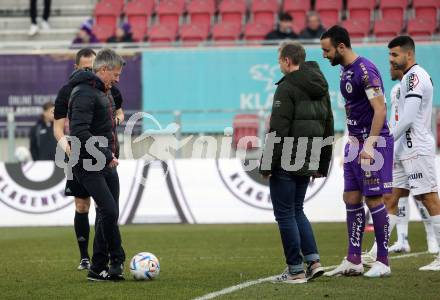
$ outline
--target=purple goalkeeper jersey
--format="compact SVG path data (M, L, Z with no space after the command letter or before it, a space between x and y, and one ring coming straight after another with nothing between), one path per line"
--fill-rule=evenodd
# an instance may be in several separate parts
M372 89L372 93L379 92L379 87L385 96L381 75L375 65L367 59L359 56L351 64L341 68L340 87L341 92L345 100L345 105L349 135L357 138L361 141L368 138L370 131L374 114L374 111L366 94L366 90ZM389 128L386 119L380 133L381 136L390 136Z

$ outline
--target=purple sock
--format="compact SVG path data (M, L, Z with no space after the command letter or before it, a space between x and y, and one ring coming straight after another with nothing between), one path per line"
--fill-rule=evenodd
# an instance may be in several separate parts
M380 204L380 205L374 208L370 209L373 221L376 241L377 243L377 260L388 266L388 251L389 229L389 220L388 216L387 211L384 204Z
M353 205L347 204L346 203L347 220L348 240L349 244L348 251L347 260L355 264L360 264L361 262L362 246L361 248L362 242L363 234L365 226L365 211L362 203Z

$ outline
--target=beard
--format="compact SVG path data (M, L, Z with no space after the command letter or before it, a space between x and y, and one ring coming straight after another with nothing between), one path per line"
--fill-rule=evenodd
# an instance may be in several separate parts
M396 62L392 64L393 68L396 70L398 70L405 71L405 70L407 66L407 59L405 58L400 62Z
M335 55L335 57L330 61L332 66L336 66L341 64L343 59L341 54L336 50Z

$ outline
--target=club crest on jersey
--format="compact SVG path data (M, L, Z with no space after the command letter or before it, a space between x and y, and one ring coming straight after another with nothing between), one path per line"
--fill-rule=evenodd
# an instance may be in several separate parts
M346 85L346 90L348 93L352 93L353 88L352 87L351 83L349 82L347 82Z
M407 92L409 92L413 91L415 87L419 84L419 79L416 73L410 73L407 78Z

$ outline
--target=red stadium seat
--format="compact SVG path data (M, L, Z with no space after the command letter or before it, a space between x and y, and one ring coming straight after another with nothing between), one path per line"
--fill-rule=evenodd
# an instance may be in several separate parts
M144 41L145 37L147 36L148 30L147 26L131 26L132 38L135 42L140 42Z
M110 26L111 27L116 28L117 23L120 15L122 11L122 6L119 5L112 2L108 2L104 1L105 2L98 2L95 7L95 12L94 12L97 24Z
M344 21L342 25L349 33L351 38L362 38L368 35L370 27L370 20L358 19L351 19Z
M415 37L431 37L431 36L435 31L436 27L436 23L431 20L427 19L419 18L415 18L408 21L407 31L410 36Z
M213 16L215 12L215 1L213 0L192 0L187 6L187 10L190 17L190 23L193 24L202 24L203 26L207 24L211 24L211 21Z
M244 35L245 40L252 41L259 41L264 40L266 35L272 30L273 26L263 23L248 23L245 28Z
M184 10L184 4L185 4L183 0L161 0L158 5L156 9L157 17L158 15L159 24L165 24L170 27L175 27L177 31L179 25L180 17Z
M159 42L164 43L175 41L177 33L177 29L174 25L162 24L158 24L156 25L151 27L149 33L149 41L153 43Z
M212 36L213 40L218 41L233 41L238 39L241 33L241 24L238 24L226 22L227 23L221 23L214 25L213 29L212 30Z
M93 32L96 37L101 43L105 43L109 37L111 37L115 32L115 27L105 24L95 24L92 29Z
M243 18L246 12L246 0L224 0L220 3L219 8L219 13L221 17L221 22L224 23L233 23L241 25L243 22Z
M196 24L190 23L192 24L186 24L181 26L180 31L180 36L181 40L185 43L189 42L189 43L205 41L208 37L209 33L209 25L204 24Z
M396 23L397 23L399 27L403 27L404 13L405 13L408 2L407 0L382 0L380 4L380 8L383 21L384 20L392 20Z
M275 23L275 18L279 10L278 0L253 0L252 3L251 7L251 11L253 18L253 22L256 23L263 23L267 24L272 25Z
M402 25L398 23L391 19L383 19L381 20L376 20L375 24L374 25L374 32L375 36L379 38L388 37L394 37L400 33L402 29Z
M330 27L339 23L340 19L339 13L342 9L342 0L317 0L315 6L315 8L318 12L321 18L322 23L324 27Z
M437 19L437 11L439 7L440 9L440 1L438 0L413 0L413 5L416 17L425 19L426 21L430 21L435 23Z
M154 4L154 0L135 0L128 2L125 7L124 12L127 17L128 23L131 23L132 28L140 26L142 27L146 27L148 23L148 18L153 14Z
M285 0L283 6L283 11L290 14L293 18L293 31L297 33L301 32L302 29L305 28L306 22L306 16L307 12L311 9L310 1L298 0Z
M99 2L103 2L112 3L114 5L115 5L121 8L124 6L125 2L125 0L102 0Z
M253 148L258 147L259 116L251 114L239 114L234 117L233 124L233 145L238 149L249 149ZM240 139L245 137L249 137L250 141L245 144L242 141L240 144Z
M372 13L374 10L376 4L376 0L365 0L361 1L353 0L349 0L347 3L347 7L349 14L349 19L358 20L363 20L367 22L369 28L372 15Z

